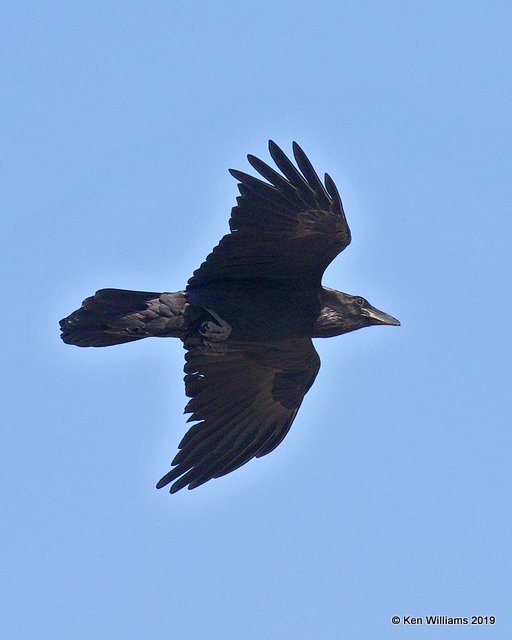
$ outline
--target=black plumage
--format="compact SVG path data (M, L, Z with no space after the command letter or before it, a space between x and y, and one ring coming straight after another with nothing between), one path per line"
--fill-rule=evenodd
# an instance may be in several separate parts
M325 268L352 240L337 187L326 173L323 184L299 145L292 143L298 169L271 140L269 151L281 174L251 154L248 161L268 183L240 171L230 170L237 180L240 193L229 222L230 230L189 280L185 290L175 293L137 292L104 288L83 302L82 307L60 322L63 342L80 346L106 346L152 337L179 337L185 345L185 390L189 400L185 410L193 424L182 440L171 471L158 482L158 489L172 482L171 493L187 486L191 489L230 472L254 458L268 454L284 439L321 365L311 338L334 336L375 324L400 325L394 318L371 306L365 299L322 287L321 280Z

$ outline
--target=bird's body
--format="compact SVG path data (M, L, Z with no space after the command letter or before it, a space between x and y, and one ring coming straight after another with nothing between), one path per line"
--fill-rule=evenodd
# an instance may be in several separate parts
M275 144L270 142L270 153L285 177L251 155L248 160L271 184L237 171L230 172L239 180L240 196L230 218L230 231L189 280L186 290L173 293L137 292L104 288L83 302L82 307L61 321L62 340L78 346L108 346L149 337L175 337L182 340L186 349L185 386L189 401L185 410L194 423L183 439L172 470L156 485L160 487L172 482L171 493L188 485L190 489L233 470L253 458L267 454L283 440L321 365L311 340L317 337L330 337L375 324L399 325L397 320L371 306L365 299L322 287L320 278L330 261L350 243L350 233L336 187L327 174L323 186L302 150L294 142L294 152L300 173Z

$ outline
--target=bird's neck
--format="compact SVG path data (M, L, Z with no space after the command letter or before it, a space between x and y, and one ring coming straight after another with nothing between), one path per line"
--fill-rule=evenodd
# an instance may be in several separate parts
M314 326L312 337L331 337L343 334L359 328L359 326L348 311L348 306L346 301L347 295L341 292L335 290L322 287L319 296L321 309Z
M353 324L350 319L345 317L337 310L327 306L322 307L320 314L316 320L313 330L312 338L323 337L331 337L343 334L351 331L357 328Z

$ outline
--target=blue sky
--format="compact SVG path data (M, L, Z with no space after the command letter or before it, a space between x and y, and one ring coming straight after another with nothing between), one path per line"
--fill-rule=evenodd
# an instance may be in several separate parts
M498 624L473 631L479 639L511 637L510 586L510 417L511 48L512 6L504 2L193 2L40 2L5 2L0 10L2 69L2 282L4 333L2 464L1 637L18 639L163 638L230 640L300 638L461 638L473 633L466 628L391 625L392 615L496 616ZM323 283L364 297L402 321L402 328L376 327L316 344L323 366L286 441L273 453L195 491L171 495L153 485L166 472L184 430L183 349L178 341L151 340L107 349L77 349L60 343L57 322L99 287L161 291L178 291L222 235L237 191L227 167L248 170L247 152L268 159L266 144L270 137L288 151L297 139L320 172L328 171L340 189L353 235L352 246L329 267Z

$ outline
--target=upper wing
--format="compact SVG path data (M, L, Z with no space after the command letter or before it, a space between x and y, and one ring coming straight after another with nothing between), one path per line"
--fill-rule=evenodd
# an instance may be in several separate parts
M332 179L326 174L324 187L307 157L297 143L293 142L293 152L300 172L273 141L269 141L270 154L283 176L254 156L248 155L249 162L269 183L239 171L229 170L238 181L240 193L229 222L231 233L223 237L217 246L188 282L189 287L198 286L217 279L234 278L263 278L277 280L301 279L319 284L325 268L350 243L351 237L340 197Z
M192 489L211 479L227 474L252 459L270 453L283 439L289 430L305 394L313 383L320 366L320 360L309 337L278 343L257 343L239 342L227 343L223 353L205 350L204 346L191 341L186 344L185 384L187 396L191 398L185 409L185 413L191 413L189 420L198 422L187 431L179 446L180 450L172 462L175 467L158 482L158 489L176 479L171 488L171 494L188 485Z

